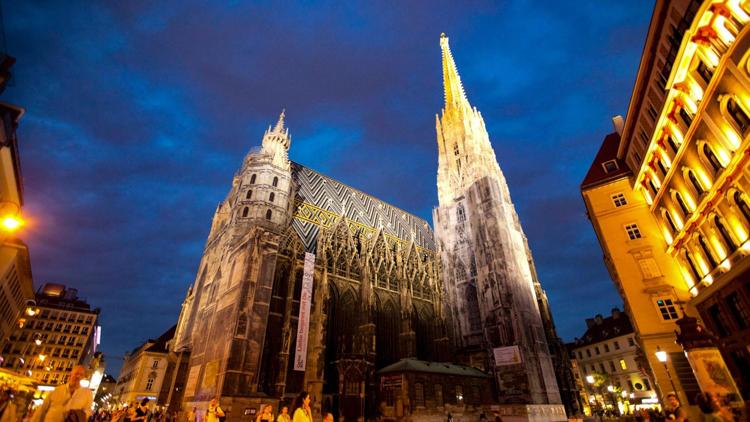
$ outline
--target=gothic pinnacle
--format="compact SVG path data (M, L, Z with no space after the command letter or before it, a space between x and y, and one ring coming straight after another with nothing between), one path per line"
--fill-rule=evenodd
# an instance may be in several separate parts
M282 109L282 111L279 117L279 119L273 130L273 132L275 132L279 133L283 132L284 128L285 109Z

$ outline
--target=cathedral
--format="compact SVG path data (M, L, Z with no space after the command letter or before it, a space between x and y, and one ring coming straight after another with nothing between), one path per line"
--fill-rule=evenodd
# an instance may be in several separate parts
M439 205L433 210L434 233L427 221L288 159L292 139L283 114L264 134L260 149L251 150L234 176L229 193L216 209L195 281L184 300L171 349L187 355L182 407L204 406L211 398L218 397L231 422L254 416L261 404L287 404L302 390L312 393L314 412L332 411L338 420L443 420L446 413L514 415L526 420L565 420L554 364L551 339L557 340L547 303L536 276L531 254L481 115L467 100L445 34L440 37L446 105L437 119Z

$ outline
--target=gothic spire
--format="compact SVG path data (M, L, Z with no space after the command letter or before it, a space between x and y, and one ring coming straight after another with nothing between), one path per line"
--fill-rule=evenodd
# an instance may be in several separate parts
M445 33L441 33L440 38L440 44L442 52L443 79L444 83L445 103L445 108L460 104L464 104L468 105L468 101L465 94L449 45L449 40Z
M282 109L282 111L279 117L279 119L275 126L273 130L273 132L280 133L284 131L284 129L285 109Z

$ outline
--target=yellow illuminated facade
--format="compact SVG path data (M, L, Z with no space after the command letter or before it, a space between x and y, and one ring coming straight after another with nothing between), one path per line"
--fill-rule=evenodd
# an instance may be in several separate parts
M672 309L678 315L684 310L689 314L700 317L704 325L718 338L723 357L741 391L750 392L750 285L747 281L750 249L750 57L747 50L750 45L750 2L737 0L720 1L657 1L626 120L619 130L617 151L611 150L610 158L628 170L616 180L583 181L582 191L594 226L604 248L614 260L609 266L627 306L662 393L671 389L664 365L656 361L653 348L658 345L672 357L667 363L679 391L676 367L680 364L680 347L674 344ZM619 242L613 237L624 220L613 217L624 213L625 209L606 212L605 200L610 191L622 192L631 198L631 220L638 221L642 244L648 244L656 270L665 276L658 286L650 286L632 268L635 264L625 258L641 248L630 241ZM662 331L659 338L654 337L655 331ZM669 321L658 321L666 315Z

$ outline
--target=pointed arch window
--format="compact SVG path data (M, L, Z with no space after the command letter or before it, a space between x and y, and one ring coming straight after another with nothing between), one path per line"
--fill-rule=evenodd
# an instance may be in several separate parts
M691 213L688 208L680 192L675 191L674 194L675 201L677 202L684 216L688 217Z
M252 174L250 180L250 184L255 184L256 180L256 174Z
M249 208L248 207L244 207L242 213L242 217L248 217L249 212Z
M266 212L265 217L267 220L271 220L272 216L272 212L269 208Z
M246 194L246 199L251 199L252 197L252 190L248 190Z
M750 223L750 207L740 191L735 191L733 198L735 203L739 209L741 213L747 222Z
M715 173L718 173L723 167L721 163L711 147L706 143L704 143L702 150L705 156L706 160L711 167Z
M722 239L729 249L732 252L736 250L737 246L735 242L729 233L721 218L718 215L714 217L714 223Z
M718 264L713 256L709 247L703 235L699 233L698 238L698 242L711 268L715 268Z
M705 191L705 190L702 185L697 178L694 171L692 169L688 169L690 170L687 170L688 179L695 190L697 195L697 196L701 196Z
M275 187L279 186L278 185L278 177L274 177L272 182L272 186Z
M269 202L273 203L275 198L275 193L273 192L272 191L269 195Z

